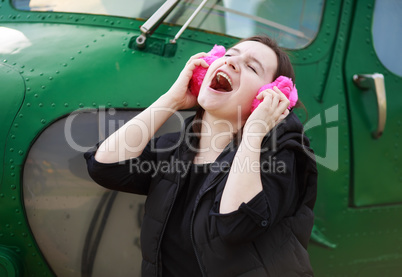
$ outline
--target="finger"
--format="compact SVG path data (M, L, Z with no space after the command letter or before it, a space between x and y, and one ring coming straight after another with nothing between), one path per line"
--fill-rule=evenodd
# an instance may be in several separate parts
M260 100L264 99L266 96L271 94L275 92L271 89L267 89L261 92L257 95L257 99Z
M201 66L205 68L208 68L209 66L209 65L205 60L201 59L197 59L192 62L197 66Z
M201 66L208 69L209 65L205 60L201 59L197 59L192 61L189 64L188 63L184 69L185 71L190 70L192 73L197 66Z
M194 60L199 59L208 55L208 54L204 52L201 52L196 54L192 56L191 56L187 63L188 64L192 62Z
M273 90L280 95L280 101L289 101L285 94L275 86L274 86Z
M276 124L280 122L284 119L286 118L289 113L289 111L287 108L279 117L277 121L276 120Z
M278 108L281 99L280 95L277 93L272 93L272 106L276 108L277 106Z

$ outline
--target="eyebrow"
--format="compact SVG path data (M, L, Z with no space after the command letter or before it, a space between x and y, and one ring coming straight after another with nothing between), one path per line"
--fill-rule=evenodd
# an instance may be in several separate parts
M249 56L249 59L258 64L258 65L261 69L263 72L264 73L265 73L265 69L260 61L255 58L251 56ZM233 50L238 53L242 53L241 52L238 48L233 47L231 48L227 51L232 50Z

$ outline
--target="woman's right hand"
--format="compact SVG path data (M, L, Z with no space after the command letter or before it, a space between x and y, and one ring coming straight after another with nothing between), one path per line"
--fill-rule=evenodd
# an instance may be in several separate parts
M197 104L197 97L192 94L189 89L189 84L192 77L194 69L198 66L201 66L205 68L209 67L208 63L204 60L200 58L208 54L203 52L195 55L190 58L181 72L179 76L175 82L165 95L167 97L174 102L178 110L191 108Z

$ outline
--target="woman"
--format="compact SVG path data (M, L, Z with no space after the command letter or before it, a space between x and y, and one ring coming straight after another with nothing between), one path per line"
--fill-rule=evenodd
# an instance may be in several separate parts
M251 113L251 104L259 88L282 75L294 79L294 72L287 56L269 37L257 36L243 40L227 51L225 56L217 60L209 66L201 57L206 53L197 54L190 59L171 88L148 108L127 123L103 142L95 152L89 152L85 155L91 177L101 185L111 189L147 195L141 237L141 244L143 257L142 276L313 276L306 249L313 224L313 210L316 194L316 162L310 158L307 138L303 134L302 125L294 113L287 110L290 101L276 88L262 92L258 97L263 102ZM193 107L198 103L200 107L195 117L187 119L181 132L152 138L159 127L176 111ZM208 69L197 98L191 94L188 88L195 66L202 66ZM157 109L156 116L151 115Z

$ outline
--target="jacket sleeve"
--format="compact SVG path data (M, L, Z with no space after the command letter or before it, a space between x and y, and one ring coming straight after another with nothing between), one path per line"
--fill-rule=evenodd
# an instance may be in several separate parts
M98 143L95 150L89 151L84 154L85 160L86 158L88 172L90 176L95 182L104 187L109 189L132 193L146 195L148 192L149 185L154 174L154 167L156 159L156 154L151 151L151 140L147 145L142 153L139 157L115 163L100 163L94 157L100 144Z
M263 186L263 190L247 203L242 203L236 211L226 214L219 214L219 200L217 199L211 211L211 216L216 217L216 224L217 232L223 240L233 243L241 243L251 241L262 234L285 217L290 216L296 211L299 195L299 187L296 165L295 153L291 150L283 149L277 153L269 152L261 155L261 179Z

